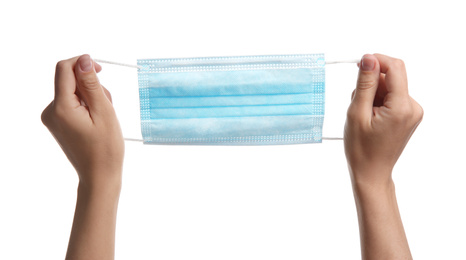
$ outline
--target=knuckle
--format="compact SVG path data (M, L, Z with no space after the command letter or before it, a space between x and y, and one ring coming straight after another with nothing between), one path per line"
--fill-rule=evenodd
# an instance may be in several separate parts
M403 60L399 59L395 59L397 58L393 59L392 64L392 66L398 69L405 69L405 64Z
M48 127L51 125L53 120L55 109L54 101L53 101L42 111L41 116L41 120L44 125Z
M360 77L357 84L357 89L361 90L365 90L370 89L376 86L377 82L377 80L372 77Z
M406 124L417 123L421 121L422 121L424 113L423 109L416 101L412 100L412 102L403 104L404 105L399 106L396 112L396 116L395 119L396 123L401 124Z
M347 111L347 116L348 120L349 120L353 121L357 116L357 114L356 114L354 109L349 108Z
M355 122L361 121L362 119L361 113L360 113L356 107L352 106L350 106L347 111L347 117L348 121Z
M41 120L44 125L49 128L53 128L56 124L58 122L66 118L66 114L64 113L64 109L63 109L53 101L44 109L44 110L41 115Z
M67 118L67 114L66 110L60 107L58 107L54 110L53 117L60 121L62 121Z
M412 109L410 105L408 104L401 104L393 111L394 113L392 119L394 124L397 125L404 125L408 123L410 121L414 114Z
M416 102L417 110L416 108L416 113L415 117L418 122L422 121L424 116L424 109L417 103Z
M62 71L67 65L68 62L66 60L62 60L58 62L57 61L56 68L56 72Z
M47 126L50 124L50 114L47 106L46 110L45 108L41 115L41 120L44 125Z
M405 120L411 118L413 115L414 114L412 108L411 110L411 106L405 105L404 105L400 107L398 113L400 119L404 121Z
M98 80L94 77L83 77L81 80L81 85L87 89L91 90L100 89L101 87L101 86Z
M413 115L412 116L414 121L418 122L422 121L424 115L424 111L421 105L412 98L409 99L411 99L412 109L413 112L412 113Z

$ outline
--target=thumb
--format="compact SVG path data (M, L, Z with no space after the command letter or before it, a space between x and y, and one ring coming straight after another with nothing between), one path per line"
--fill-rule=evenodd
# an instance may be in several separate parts
M110 103L104 92L103 88L100 83L98 78L96 72L95 64L89 55L81 55L77 61L75 68L75 72L77 84L77 86L80 96L89 108L90 112L96 112L100 111L106 107Z
M359 111L365 111L372 114L373 103L377 90L379 81L380 73L380 67L379 63L377 59L374 55L367 54L363 56L359 65L359 73L357 81L357 85L355 91L353 95L352 105L357 106Z

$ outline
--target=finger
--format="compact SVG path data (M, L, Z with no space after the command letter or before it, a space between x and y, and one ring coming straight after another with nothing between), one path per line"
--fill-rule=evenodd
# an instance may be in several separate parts
M407 75L405 65L403 61L399 59L393 58L385 55L379 54L373 54L377 58L380 64L380 72L385 74L385 83L387 92L392 94L396 96L401 96L408 97L408 88Z
M106 96L111 103L114 103L112 101L112 97L110 92L104 87L102 86L103 89Z
M374 99L374 102L373 106L375 107L379 107L384 105L385 98L388 92L387 92L385 84L385 74L381 73L380 73L378 86L377 89L376 95Z
M55 78L55 101L60 102L64 99L68 99L74 95L76 91L76 80L74 72L74 68L77 61L79 57L75 57L70 59L61 61L57 63L56 67Z
M101 65L94 61L94 65L96 73L99 73L102 69Z
M379 64L375 56L367 54L362 57L359 72L356 89L354 95L352 103L353 106L356 106L361 113L365 113L372 114L372 109L374 101L378 86L380 70Z
M77 85L80 94L82 98L89 108L90 114L98 114L106 110L111 104L106 96L97 76L95 68L95 64L92 60L89 55L82 55L77 61L74 69L76 77Z

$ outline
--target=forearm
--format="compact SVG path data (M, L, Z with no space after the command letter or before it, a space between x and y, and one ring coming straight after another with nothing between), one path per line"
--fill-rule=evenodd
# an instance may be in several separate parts
M397 203L394 182L390 179L382 183L364 182L352 178L353 182L353 190L357 209L360 232L362 259L375 259L379 260L388 259L412 259Z
M89 260L94 259L114 259L115 230L117 210L121 186L121 178L102 185L87 186L82 183L79 184L76 208L66 259L72 260L83 259Z

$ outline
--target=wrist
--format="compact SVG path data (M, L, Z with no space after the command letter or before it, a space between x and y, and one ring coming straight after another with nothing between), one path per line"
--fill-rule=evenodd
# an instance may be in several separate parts
M390 177L388 180L375 182L357 181L352 181L352 187L354 195L356 200L371 200L376 201L384 197L386 198L395 195L395 186L393 181Z
M121 190L122 182L121 174L116 176L107 177L103 178L95 178L91 179L87 178L80 178L78 188L78 193L94 194L98 194L119 195Z
M122 166L116 165L112 165L105 167L100 166L98 167L91 167L77 171L79 179L79 186L89 191L94 190L108 190L110 189L117 190L121 189L122 177Z
M395 188L394 183L392 177L392 169L387 167L371 167L359 168L357 169L349 167L350 174L352 185L353 193L357 204L362 203L368 203L380 201L384 201L388 198L392 198L395 194Z
M378 165L358 165L356 166L349 164L348 167L352 184L354 188L366 189L372 187L384 188L388 187L393 184L392 175L392 171L393 167Z
M380 169L378 170L374 169L368 172L356 171L351 171L350 169L352 184L353 194L355 199L356 205L358 208L371 205L379 205L388 203L391 204L390 201L392 201L395 196L395 186L392 178L391 177L391 171L386 169Z

